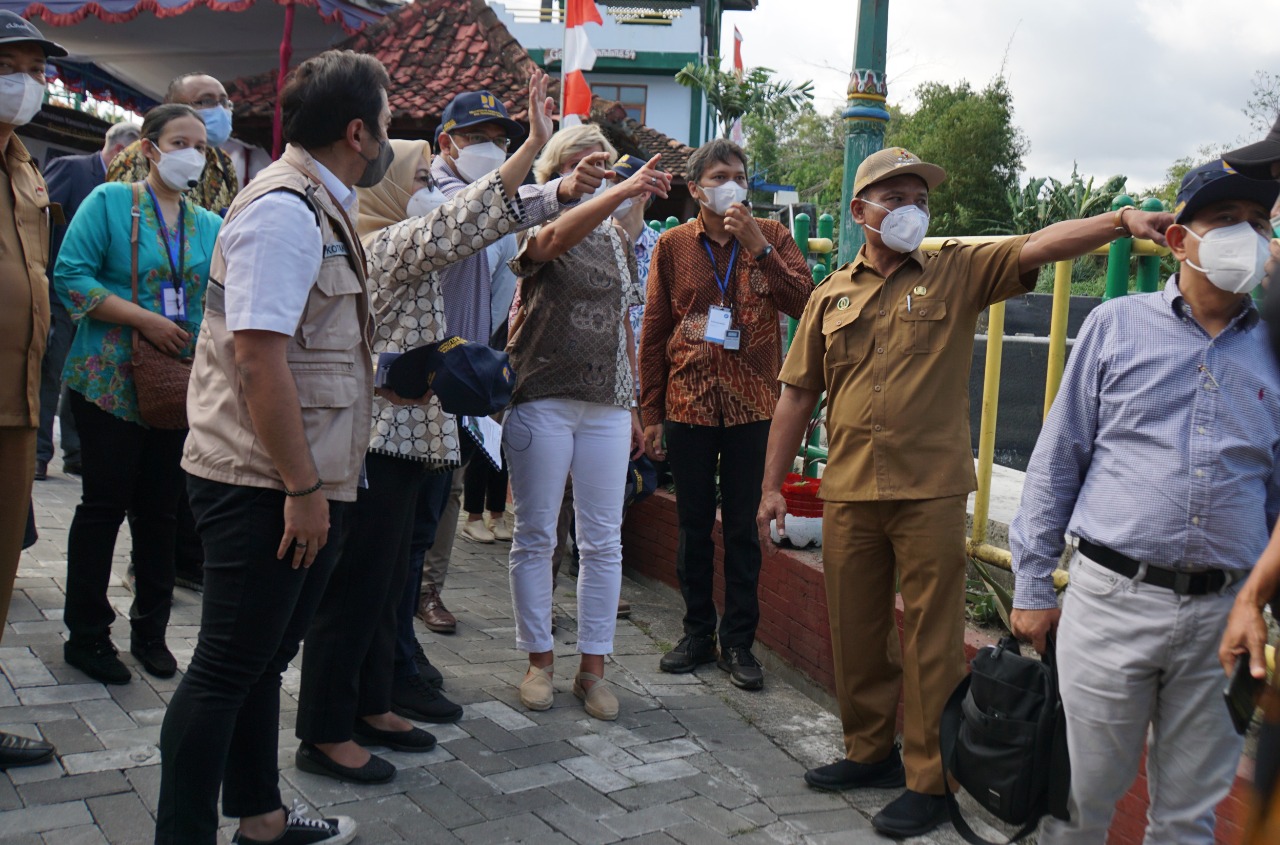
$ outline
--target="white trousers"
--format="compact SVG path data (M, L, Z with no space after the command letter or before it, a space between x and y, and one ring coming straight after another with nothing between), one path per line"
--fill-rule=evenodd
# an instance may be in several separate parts
M1232 786L1243 744L1233 728L1222 695L1227 680L1216 655L1238 584L1219 594L1187 597L1119 575L1076 553L1070 567L1071 581L1065 597L1057 647L1071 765L1070 823L1047 818L1039 839L1041 845L1099 845L1104 842L1117 804L1137 776L1144 740L1147 745L1147 779L1150 802L1144 845L1213 845L1216 807Z
M567 480L572 475L580 570L577 582L578 610L578 650L583 654L602 655L612 653L621 580L621 522L631 439L630 412L624 408L564 399L542 399L513 406L504 424L503 436L514 502L515 522L510 558L510 581L517 631L517 648L526 652L552 652L552 555L555 547L557 523Z

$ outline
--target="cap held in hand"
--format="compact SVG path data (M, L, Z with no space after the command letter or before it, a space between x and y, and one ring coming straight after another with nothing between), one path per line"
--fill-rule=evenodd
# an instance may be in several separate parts
M416 348L403 354L391 364L386 377L386 386L400 396L409 399L420 398L430 391L438 397L444 410L453 414L473 416L488 416L504 408L510 401L516 378L506 353L454 336L440 342Z

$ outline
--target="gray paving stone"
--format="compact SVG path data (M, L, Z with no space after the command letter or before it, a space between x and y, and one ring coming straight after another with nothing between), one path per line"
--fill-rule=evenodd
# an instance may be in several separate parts
M455 829L485 821L485 816L451 790L448 786L441 784L427 788L411 790L405 793L408 798L448 829Z
M557 835L546 823L530 812L519 815L480 823L455 830L455 835L467 845L496 845L500 843L523 842L542 842Z
M105 796L87 799L87 803L97 825L109 841L115 843L144 843L152 840L155 832L154 820L137 795L130 793Z
M646 784L610 793L609 798L629 810L637 810L662 804L668 804L692 796L692 790L677 781L662 782Z
M842 795L817 791L810 789L805 792L791 795L774 795L766 796L761 800L770 810L779 815L784 815L842 809L850 805Z
M826 833L856 829L861 826L870 827L869 822L853 808L849 807L841 810L837 810L791 814L780 817L780 821L785 822L787 826L803 834Z
M693 821L664 828L663 833L673 838L684 845L728 845L732 841L715 830L701 823Z
M64 829L45 834L42 838L45 845L109 845L108 841L99 828L94 825L86 825L86 826Z
M502 754L516 769L548 763L554 763L580 755L580 751L564 741L556 741L508 751Z
M514 793L472 799L470 803L487 819L496 819L563 805L563 801L544 787L535 788Z
M58 682L41 661L29 648L9 647L11 648L0 648L0 668L13 688L51 686Z
M605 794L628 788L634 785L635 781L621 774L614 768L609 766L599 759L591 756L582 756L560 761L562 767L594 789Z
M431 767L431 772L458 795L466 799L496 794L498 790L489 782L461 761L452 761Z
M615 769L641 765L643 761L636 756L624 749L611 739L605 736L593 734L576 738L569 740L570 744L609 767Z
M685 760L676 759L619 769L619 773L639 783L650 783L673 780L699 773L697 769Z
M537 724L502 701L485 701L467 706L463 721L476 718L485 718L507 731L515 731L533 727Z
M126 730L137 728L136 724L117 702L108 698L80 702L76 704L75 708L85 723L96 733L108 731Z
M504 754L497 753L476 739L469 737L449 743L448 751L480 775L487 776L515 769L516 765Z
M573 775L563 768L552 763L546 763L488 776L487 780L503 793L514 793L545 786L570 779Z
M141 766L158 765L160 761L159 749L153 745L139 745L120 748L116 748L66 755L61 758L63 766L69 774L79 774L117 769L127 769Z
M479 719L466 722L460 722L459 726L492 750L498 752L511 750L525 746L522 741L506 730L486 719Z
M763 803L756 802L742 806L733 809L736 813L752 822L758 826L765 826L777 821L778 815Z
M88 808L82 800L59 804L38 806L15 810L0 814L0 841L8 841L8 838L92 824L94 820Z
M634 811L625 815L605 818L601 823L624 838L660 831L668 827L688 822L690 818L674 806L668 804L664 804Z
M24 785L17 790L27 805L51 805L75 801L98 796L130 791L133 785L118 771L104 771L66 777Z
M13 783L5 777L0 776L0 812L4 812L21 808L24 803Z
M619 840L619 836L598 821L575 807L562 805L554 807L535 809L535 814L553 828L580 845L608 845Z
M88 700L110 698L103 685L95 683L79 683L81 684L62 685L50 687L34 687L16 690L20 703L25 706L71 703Z
M631 753L643 762L650 763L686 757L705 751L700 745L688 739L680 738L638 746L631 749Z
M548 790L570 805L594 818L600 818L626 813L625 809L579 779L551 785Z
M51 721L39 724L40 732L45 739L54 744L59 754L65 755L102 750L103 746L101 742L88 725L78 720Z

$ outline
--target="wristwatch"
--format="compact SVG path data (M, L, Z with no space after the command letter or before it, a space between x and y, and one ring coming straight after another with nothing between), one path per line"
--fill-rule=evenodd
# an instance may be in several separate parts
M758 255L754 256L754 260L758 262L768 258L774 251L774 247L770 244L765 246L765 247Z

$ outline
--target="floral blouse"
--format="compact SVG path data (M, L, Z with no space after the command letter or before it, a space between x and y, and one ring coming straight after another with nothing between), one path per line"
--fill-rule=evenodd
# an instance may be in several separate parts
M132 301L131 244L133 191L131 184L107 183L96 187L80 206L66 232L53 273L54 288L77 326L63 372L63 383L105 411L127 421L141 423L132 376L132 328L94 318L89 313L111 294ZM176 322L192 336L182 356L192 357L203 312L203 301L215 242L222 218L184 199L185 248L181 281L187 318ZM150 193L143 189L139 202L141 213L138 250L138 305L161 314L162 286L169 286L172 273L168 249ZM171 224L170 238L179 238L178 221L166 221Z
M367 271L371 311L375 320L373 364L381 352L403 352L448 337L438 270L474 254L521 226L520 205L507 201L497 170L455 194L449 201L426 218L411 218L378 231L366 241ZM455 467L461 462L457 417L444 411L434 394L423 405L397 406L375 395L369 450L382 454L423 461L442 469Z
M645 224L633 244L633 249L636 258L637 272L637 278L642 304L629 308L629 317L632 328L636 352L638 356L644 309L644 300L647 289L647 282L653 249L659 238L659 234Z

